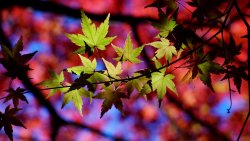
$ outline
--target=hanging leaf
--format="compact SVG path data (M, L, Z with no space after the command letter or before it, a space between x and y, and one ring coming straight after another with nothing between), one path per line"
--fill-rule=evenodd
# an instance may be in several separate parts
M109 77L117 79L119 79L119 76L118 75L122 73L122 67L120 62L117 63L116 67L111 63L107 61L103 58L102 58L107 70L107 75L108 73Z
M134 79L127 82L127 89L129 97L130 95L133 91L135 89L139 92L140 92L143 86L143 82L139 79Z
M170 45L170 44L169 40L168 40L164 38L160 38L161 41L157 41L147 44L152 46L156 48L157 48L157 50L154 58L153 59L153 60L162 58L164 55L166 59L169 63L170 62L173 56L174 55L172 54L177 55L177 52L175 47Z
M94 57L93 61L92 61L85 57L79 54L79 56L82 62L83 66L76 66L69 68L66 69L68 72L73 73L79 76L80 76L81 73L91 74L94 73L95 70L97 65L96 59Z
M92 100L93 93L92 93L88 91L83 88L79 88L81 89L75 89L71 91L66 92L64 96L62 105L61 109L62 108L71 101L72 101L75 107L76 107L82 117L82 104L83 106L82 96L85 97L90 98L90 103Z
M83 87L88 86L89 91L93 91L95 90L94 85L89 82L88 79L89 77L90 79L91 74L85 74L81 73L79 78L76 78L74 81L74 82L70 87L67 92L68 92L79 89Z
M9 93L5 98L4 103L6 103L8 101L12 100L14 107L17 108L19 104L20 99L21 101L25 101L28 105L28 100L26 98L24 94L25 91L26 90L19 87L15 90L12 88L10 88L6 91Z
M151 81L148 81L142 88L140 92L141 93L139 94L144 96L148 94L153 91L151 86L153 85L148 83ZM145 98L146 98L146 97L145 96Z
M198 68L199 76L202 82L206 85L214 92L214 90L212 86L210 73L218 74L223 72L224 70L220 65L214 62L209 61L205 61L207 62L204 62L198 65L197 70Z
M132 63L139 63L142 61L137 58L140 54L143 49L143 45L142 47L139 47L135 49L133 49L133 45L131 39L130 34L128 34L125 42L124 49L123 49L112 44L112 45L116 52L118 56L115 60L120 61L130 61Z
M54 89L50 89L50 92L48 96L46 97L48 98L52 96L57 92L59 92L57 91L63 92L61 88L62 87L62 83L64 80L64 75L62 71L60 74L61 75L58 75L54 72L50 72L51 78L48 80L42 82L37 85L42 85L48 88L52 88Z
M155 37L160 38L164 38L168 37L169 33L171 33L178 24L176 22L174 18L176 17L168 18L168 15L164 14L163 11L159 10L161 11L158 10L160 19L158 22L152 22L152 24L155 28L159 30L161 32Z
M16 113L21 109L14 108L10 108L10 106L7 106L4 113L3 114L0 110L0 131L3 127L5 132L6 133L11 141L13 141L13 130L12 125L18 126L22 127L26 129L26 128L23 124L16 116Z
M134 79L128 81L127 83L127 87L128 97L130 97L131 93L135 90L140 93L142 90L144 86L145 85L146 85L149 80L150 82L150 78L146 77L148 76L145 76L141 77ZM137 71L139 72L134 72L132 76L135 77L139 76L145 73L144 71ZM139 73L140 72L142 73Z
M113 85L109 85L111 86L106 87L103 92L98 93L94 98L103 99L104 99L102 106L101 113L100 119L101 118L102 118L105 113L114 105L116 108L117 109L122 113L123 106L121 98L127 98L127 97L123 91L122 89L118 88L115 89Z
M152 87L154 92L156 90L159 101L159 107L161 103L161 101L166 94L166 88L168 88L173 92L176 94L177 94L177 93L174 82L171 80L174 79L174 75L170 74L168 74L166 75L160 72L155 72L151 74L152 78Z
M151 82L149 81L147 82L148 86L145 86L144 90L147 94L148 93L151 91L149 88L150 88L154 91L156 90L157 95L159 102L159 107L161 104L161 102L163 98L166 94L167 90L167 88L169 89L176 94L178 94L177 93L174 82L171 80L174 79L174 75L170 74L165 75L166 71L166 68L162 68L162 64L159 61L155 60L155 65L158 70L160 71L151 73ZM163 69L160 69L161 68Z
M248 74L246 72L248 68L247 66L240 66L238 67L231 65L226 67L228 67L228 74L227 74L221 79L223 80L231 78L233 78L234 84L236 87L239 93L240 93L241 83L242 85L242 79L245 79L243 80L248 81Z
M26 73L28 70L32 70L31 69L28 64L27 66L26 64L36 53L38 51L32 52L34 53L24 54L22 56L20 52L23 50L23 46L22 37L19 38L19 39L12 50L5 46L6 45L1 44L2 50L2 51L4 58L0 58L0 62L4 67L7 71L8 72L2 73L6 76L12 78L10 79L14 79L17 77L24 74L22 73Z

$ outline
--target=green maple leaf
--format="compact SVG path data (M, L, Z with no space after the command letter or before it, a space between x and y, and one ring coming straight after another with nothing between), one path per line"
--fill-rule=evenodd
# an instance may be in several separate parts
M98 93L94 98L103 99L104 99L102 106L100 119L101 118L103 117L103 116L113 105L122 113L123 106L121 98L127 98L127 97L124 93L120 88L115 89L113 85L109 85L111 86L106 87L103 92Z
M71 73L73 73L79 76L80 76L81 73L84 72L82 73L90 74L94 73L95 70L97 65L96 59L94 57L93 61L92 61L85 57L79 54L78 54L82 62L83 66L76 66L69 68L67 68L67 71Z
M140 92L143 86L143 82L142 82L138 79L132 79L134 80L129 80L131 81L127 82L127 89L129 96L133 91L135 89L139 92Z
M172 91L177 94L177 93L174 82L171 80L174 79L174 75L170 74L168 74L166 75L160 72L155 72L151 74L152 78L152 85L153 91L156 90L157 90L157 95L160 101L161 100L162 100L166 93L166 88L168 88Z
M166 60L170 62L173 56L174 55L172 54L177 55L177 52L175 47L170 45L170 44L169 40L168 40L164 38L160 38L161 41L157 41L147 44L152 46L156 48L157 48L156 54L155 55L153 59L153 60L163 58L161 57L165 56Z
M60 74L61 75L58 75L54 72L50 72L51 78L48 80L42 82L37 85L42 85L49 88L53 88L54 89L50 89L50 92L48 96L46 97L48 98L52 96L58 91L62 92L62 89L59 87L62 87L62 83L64 80L64 75L62 71ZM57 88L58 87L60 88Z
M5 132L8 136L11 141L13 141L13 130L12 125L18 126L22 127L26 129L26 128L23 124L16 116L16 113L21 109L14 108L10 108L10 106L7 106L4 113L3 114L0 110L0 131L4 126L4 130Z
M116 66L116 67L111 63L107 61L103 58L102 58L105 65L107 69L106 74L107 72L108 76L114 79L119 79L119 76L118 75L122 73L122 69L121 62L118 62Z
M95 47L101 50L105 50L105 47L112 42L113 39L117 37L106 37L109 27L109 22L110 14L108 14L108 15L104 22L100 24L100 25L97 29L94 23L92 23L91 19L88 18L84 12L81 13L82 17L82 23L81 21L82 30L84 34L66 34L67 37L75 44L82 47L75 52L76 53L80 54L85 52L85 50L90 49L91 52L93 52Z
M200 78L202 82L206 85L214 92L214 90L212 86L210 73L218 74L224 71L224 69L218 64L214 62L210 61L206 61L200 64L197 65L199 66L195 68L198 69L199 75Z
M160 38L166 38L169 34L170 33L171 33L178 24L176 24L176 20L175 22L174 18L170 18L170 20L167 15L163 14L165 15L161 15L160 20L159 22L152 23L153 26L161 32L155 37Z
M174 82L172 80L174 79L174 75L170 74L165 75L166 68L164 68L159 71L161 72L154 72L151 74L151 78L152 90L155 91L156 89L158 100L159 98L159 107L163 98L166 94L166 90L167 90L166 88L170 89L170 90L176 94L177 94L176 88ZM156 67L157 68L159 68L163 66L159 63L161 62L155 61ZM149 91L149 88L147 88L147 91Z
M29 65L25 64L36 54L37 51L36 51L32 53L27 54L23 54L19 53L23 50L24 47L23 46L22 38L21 36L15 45L13 49L9 49L9 48L2 44L1 44L3 56L5 58L0 58L0 62L4 67L4 68L8 71L2 74L6 75L4 76L11 77L11 79L16 79L14 78L21 76L19 75L24 75L21 73L27 73L28 70L31 70L29 66Z
M88 91L83 88L79 88L81 89L76 89L66 92L64 96L62 105L61 109L62 108L71 101L72 101L75 107L76 107L82 117L82 107L83 103L82 96L85 97L90 98L90 103L92 100L93 93Z
M76 45L84 48L85 46L84 39L83 41L84 36L81 34L66 34L67 37Z
M133 49L133 45L131 39L130 34L128 34L125 42L124 49L123 49L112 44L112 45L116 52L118 56L115 60L120 61L129 61L133 63L139 63L142 61L137 58L140 54L143 49L143 46L139 47L135 49Z
M139 77L141 78L133 79L127 82L127 87L128 97L130 96L133 91L133 90L137 90L137 92L141 92L144 86L149 80L149 78L145 77ZM140 73L134 73L133 76L134 77L141 75Z
M104 82L104 81L108 80L108 79L107 75L104 74L99 72L95 72L92 74L93 75L89 77L88 80L89 82L94 83Z
M152 92L152 89L151 84L146 83L145 86L144 84L140 92L140 95L144 96L146 99L145 95L150 94L148 93Z
M6 91L9 93L5 98L4 103L10 100L12 100L14 107L17 108L19 104L20 99L21 101L25 101L28 105L28 101L24 95L24 92L26 90L19 87L15 90L12 88L10 88Z

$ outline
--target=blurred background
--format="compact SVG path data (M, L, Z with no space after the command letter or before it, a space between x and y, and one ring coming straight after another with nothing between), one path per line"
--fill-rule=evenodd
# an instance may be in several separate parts
M115 140L115 137L119 137L125 140L132 141L200 141L220 140L224 137L229 140L236 140L248 111L248 87L246 81L242 81L241 94L238 94L234 84L232 87L235 91L232 96L233 102L231 113L227 113L230 103L227 80L221 81L222 76L212 75L212 80L215 94L198 79L190 80L183 80L184 75L187 73L188 69L177 69L173 72L176 76L175 81L179 97L171 93L167 93L160 108L158 106L158 101L155 94L150 94L147 99L134 94L128 99L123 100L125 114L123 117L120 112L113 107L100 119L101 108L102 100L94 100L90 105L89 100L84 99L83 112L82 118L71 102L61 110L62 98L62 94L56 94L48 100L61 117L69 121L73 121L84 126L67 125L60 128L57 133L56 140L61 141L104 141ZM64 33L82 33L81 29L80 10L82 10L97 24L104 20L107 14L111 13L109 36L118 36L112 43L122 47L129 31L135 47L154 41L158 31L152 27L148 21L158 19L158 13L156 8L143 8L153 2L153 0L66 0L0 0L0 40L7 45L13 46L22 35L25 49L22 53L38 52L29 63L33 70L28 73L34 85L49 78L48 70L53 70L58 73L66 68L77 65L82 65L77 55L72 52L79 48L69 41ZM21 102L22 110L17 114L27 128L14 127L14 141L47 141L51 140L52 124L50 123L52 116L45 105L40 104L36 98L32 93L25 94L30 104ZM225 34L225 40L229 42L230 32L231 32L237 44L242 43L242 49L241 54L236 57L241 62L247 61L247 39L241 37L247 33L244 25L236 13L235 9L233 9ZM187 0L175 0L179 8L179 12L177 23L184 24L188 27L193 25L187 22L192 18L192 13L195 9L187 4ZM153 57L155 49L149 47L145 49L144 54L139 57L145 61L141 65L124 64L124 69L130 70L148 67L147 59ZM7 93L5 92L11 80L0 74L0 97L4 97ZM241 141L250 141L250 127L249 120L242 135ZM243 13L249 13L249 2L242 0L238 1ZM112 47L108 45L108 49L102 53L104 58L116 57ZM0 132L0 140L9 140L2 129ZM202 29L198 29L196 33L200 36L210 27L205 27ZM12 84L15 88L24 86L16 79ZM209 37L219 29L215 26L205 39ZM0 102L0 111L3 111L8 104ZM99 57L98 62L98 69L103 69L104 67ZM45 98L50 91L42 91ZM0 71L5 72L4 68L0 65Z

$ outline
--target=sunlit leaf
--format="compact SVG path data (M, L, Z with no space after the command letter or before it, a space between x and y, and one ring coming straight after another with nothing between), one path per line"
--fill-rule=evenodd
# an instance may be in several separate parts
M140 92L141 95L146 95L150 93L151 91L152 93L152 87L147 83L144 85L143 86Z
M88 91L83 88L79 88L81 89L75 89L71 91L66 92L64 95L62 106L61 108L62 108L71 101L72 101L75 107L76 107L82 117L82 106L83 104L82 97L85 97L90 98L90 103L92 100L93 93L92 93Z
M92 61L85 57L79 54L78 54L82 62L83 66L76 66L69 68L67 68L67 71L71 73L73 73L79 76L80 76L81 73L84 72L82 73L90 74L94 73L95 70L97 65L96 59L94 57L93 61Z
M50 72L51 78L47 80L40 83L38 84L41 85L42 85L48 88L53 88L49 90L51 91L50 92L48 96L46 97L48 98L52 96L57 92L62 90L61 87L62 87L62 83L64 80L64 75L62 71L60 74L61 75L58 75L54 72Z
M117 63L116 67L110 62L109 62L103 58L102 58L105 65L107 69L107 74L112 78L116 78L116 79L120 77L118 75L122 73L122 67L120 62Z
M137 58L140 54L143 49L143 45L142 47L139 47L135 49L133 49L133 45L131 39L130 34L128 34L125 42L124 49L120 49L122 48L116 46L112 44L112 45L116 52L118 56L115 60L120 61L129 61L133 63L139 63L142 61Z
M66 34L67 37L76 45L81 47L85 47L85 42L84 44L83 37L85 37L81 34Z
M155 28L159 30L161 32L155 37L160 38L164 38L168 37L169 33L171 33L177 25L176 21L175 21L174 17L170 18L161 11L159 11L160 15L159 13L160 20L157 22L152 22L152 24Z
M157 48L156 55L155 53L155 58L153 58L153 60L158 59L159 59L165 56L166 60L170 62L173 56L174 55L172 54L177 55L177 52L175 47L170 45L170 44L169 40L168 40L164 38L160 38L161 41L157 41L147 44L152 46L156 48Z
M99 27L95 27L97 26L88 18L84 12L81 13L82 19L81 17L82 23L81 21L82 30L83 34L66 34L66 35L72 42L78 46L82 47L76 51L74 52L80 54L87 52L89 52L87 53L93 52L95 47L101 50L105 50L106 46L112 42L112 40L116 37L106 37L109 27L109 20L110 16L109 14L103 23L101 23Z
M94 23L86 16L84 12L82 12L82 24L81 22L83 32L84 34L83 40L86 42L93 52L94 47L96 47L101 50L105 50L105 47L112 42L112 40L116 37L106 37L107 33L108 33L109 23L109 19L110 15L108 15L104 22L100 24L100 25L97 29Z
M197 67L201 81L206 85L214 92L214 90L212 86L211 78L210 73L218 74L222 72L223 72L224 69L218 64L210 61L205 61L207 62L204 62L198 65L198 67Z

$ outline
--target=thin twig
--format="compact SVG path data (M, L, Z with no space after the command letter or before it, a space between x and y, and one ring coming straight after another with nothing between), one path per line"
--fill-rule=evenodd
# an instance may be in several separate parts
M228 109L227 108L228 112L229 114L232 107L232 93L230 81L230 77L229 74L230 76L228 66L226 66L226 75L228 75L227 82L228 80L229 91L230 101L230 105ZM221 34L222 38L222 45L224 49L224 53L225 61L226 63L228 61L227 56L227 51L224 40L224 35L222 30Z

